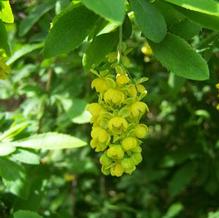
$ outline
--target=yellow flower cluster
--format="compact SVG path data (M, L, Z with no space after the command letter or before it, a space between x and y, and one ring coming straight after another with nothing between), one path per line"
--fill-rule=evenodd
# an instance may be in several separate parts
M217 82L216 87L218 90L219 93L219 82L218 84ZM218 111L219 109L219 105L218 103L216 107L217 109ZM219 99L219 95L218 93L218 97Z
M147 94L145 87L139 82L132 82L125 69L118 64L112 71L116 72L103 71L99 73L98 77L92 81L91 87L96 90L99 96L98 102L89 104L87 110L91 113L93 126L92 128L91 135L92 139L90 143L91 147L97 152L102 152L100 159L103 174L108 175L117 176L117 177L121 176L125 173L130 174L135 170L137 165L142 161L141 149L142 139L146 137L149 128L144 124L140 124L140 120L145 113L148 112L148 108L146 104L141 101Z

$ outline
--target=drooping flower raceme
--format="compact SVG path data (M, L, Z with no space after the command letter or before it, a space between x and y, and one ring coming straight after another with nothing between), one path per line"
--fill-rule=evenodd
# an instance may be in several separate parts
M140 122L141 118L148 112L148 105L141 100L148 94L144 86L138 82L133 82L128 75L125 68L118 65L113 68L111 72L107 71L100 72L98 78L93 79L91 86L97 92L99 97L98 102L89 104L87 110L91 113L93 126L91 133L92 138L90 144L93 149L97 152L101 152L100 162L102 166L102 171L104 175L121 176L125 173L130 174L135 170L137 165L142 161L141 148L142 140L147 136L148 130L148 126Z

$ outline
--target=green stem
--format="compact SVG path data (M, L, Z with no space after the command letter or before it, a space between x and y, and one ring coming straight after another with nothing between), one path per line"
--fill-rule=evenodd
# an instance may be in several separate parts
M117 59L119 65L121 61L121 57L122 43L122 26L120 26L119 29L119 41L117 49L118 50Z

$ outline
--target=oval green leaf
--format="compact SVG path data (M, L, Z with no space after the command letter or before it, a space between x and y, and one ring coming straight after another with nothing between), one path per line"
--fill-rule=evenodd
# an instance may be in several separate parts
M13 218L43 218L43 217L32 211L22 210L18 210L20 211L16 211L13 215Z
M160 12L153 4L148 2L148 0L131 0L132 11L133 10L134 11L137 24L138 24L146 38L147 38L154 42L159 42L163 40L167 32L167 28L165 20L163 16Z
M125 4L124 0L86 0L82 0L82 3L89 9L108 20L118 23L118 24L122 24L125 14Z
M219 16L219 3L214 0L192 0L194 1L188 0L164 0L170 3L174 4L187 9L190 10L206 14L215 16Z
M100 35L94 38L94 39L90 45L88 47L83 58L83 63L86 69L88 69L93 65L97 65L101 63L101 62L109 52L111 52L113 49L117 44L119 40L119 36L118 31L113 32Z
M69 149L74 148L81 147L86 145L86 142L80 139L69 135L51 132L52 133L39 134L28 138L21 141L13 142L16 147L30 148L37 149L55 150L64 149Z
M160 61L162 65L172 72L179 76L189 79L196 80L205 80L209 78L209 72L208 67L206 62L197 52L193 50L189 44L186 41L179 37L173 34L168 33L164 40L160 43L156 44L152 42L150 44L153 50L155 57Z
M92 29L96 21L98 16L97 16L92 12L87 9L83 6L75 6L66 9L65 12L56 18L53 26L47 37L45 44L44 52L46 57L51 57L59 55L63 53L66 53L74 49L80 45Z
M8 37L7 32L5 26L1 20L0 21L0 48L3 48L8 55L10 55L10 47L8 41Z
M10 4L9 0L4 0L6 1L1 1L2 7L1 5L2 9L1 11L0 9L0 18L3 22L8 23L14 23L14 18Z
M193 11L189 10L176 6L177 9L188 18L206 28L209 29L217 31L219 31L219 18L218 16L214 16Z
M19 27L19 34L20 36L24 36L33 26L41 17L53 8L55 7L55 2L54 0L51 0L44 2L41 4L40 4L31 11L25 19L21 21L21 23Z

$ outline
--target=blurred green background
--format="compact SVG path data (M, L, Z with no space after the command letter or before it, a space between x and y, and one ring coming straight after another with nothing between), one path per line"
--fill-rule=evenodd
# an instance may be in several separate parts
M0 183L0 218L12 217L13 212L17 210L28 210L35 211L47 218L68 218L72 217L81 218L171 218L219 218L219 198L219 112L215 109L218 102L216 84L219 80L219 42L216 37L212 44L205 44L203 54L208 60L211 75L209 80L202 82L197 82L183 79L169 73L157 62L150 55L142 53L141 49L146 43L135 25L131 37L124 42L131 50L128 56L132 62L129 74L139 77L145 76L150 79L144 84L149 93L145 100L151 111L144 120L149 126L150 132L143 144L143 161L132 175L115 178L101 174L98 156L89 146L89 137L91 128L88 115L85 111L86 104L97 99L95 92L90 87L91 80L95 77L90 73L84 70L81 61L85 44L69 54L50 59L45 59L41 50L43 41L47 35L53 17L63 9L69 2L68 0L47 1L39 0L28 1L11 1L15 19L15 23L7 26L12 49L12 55L7 62L11 64L11 73L6 80L0 80L0 131L3 132L9 129L12 124L19 124L23 125L13 139L18 139L35 134L53 131L72 135L86 141L88 146L76 149L24 153L25 159L13 157L19 164L25 173L20 180L12 182L14 186L5 186L3 179ZM194 47L200 45L212 32L204 30L190 40ZM32 161L40 157L40 163Z

